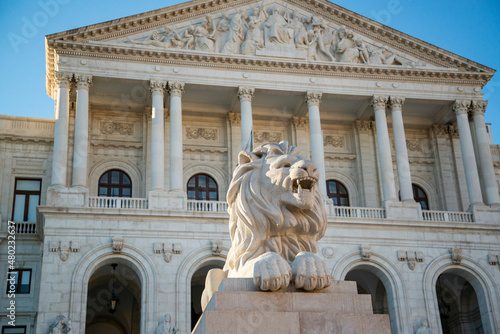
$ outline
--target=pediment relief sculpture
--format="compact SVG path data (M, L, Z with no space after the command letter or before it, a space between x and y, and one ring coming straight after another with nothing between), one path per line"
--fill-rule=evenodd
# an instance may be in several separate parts
M429 65L402 54L387 46L370 40L355 33L343 25L336 27L315 14L300 12L295 9L272 3L268 4L261 3L253 7L247 7L216 14L207 14L201 19L177 23L139 34L123 37L114 42L121 44L137 45L163 49L187 50L214 53L254 56L294 58L304 60L345 63L379 65L396 65L408 67L425 67Z

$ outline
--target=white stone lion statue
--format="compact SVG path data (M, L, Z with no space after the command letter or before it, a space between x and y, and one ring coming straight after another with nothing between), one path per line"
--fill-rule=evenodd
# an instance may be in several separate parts
M238 158L238 165L234 171L227 195L230 218L229 225L232 244L223 270L211 270L208 275L202 301L203 309L224 277L252 277L256 286L265 292L286 288L292 280L296 288L301 288L307 291L326 288L331 284L331 278L324 262L314 254L318 251L317 242L325 233L327 222L325 207L318 185L319 174L316 165L299 154L299 150L284 141L279 144L265 144L249 152L241 151Z

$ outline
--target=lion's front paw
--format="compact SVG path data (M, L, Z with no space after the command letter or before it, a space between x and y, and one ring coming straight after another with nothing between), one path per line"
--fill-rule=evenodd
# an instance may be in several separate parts
M291 266L295 281L295 288L302 288L307 291L323 289L331 285L331 277L328 272L326 265L317 255L309 252L300 252L296 257Z
M279 254L272 252L268 252L257 258L254 264L254 284L262 290L265 291L275 291L282 288L286 288L289 284L292 272L290 265Z

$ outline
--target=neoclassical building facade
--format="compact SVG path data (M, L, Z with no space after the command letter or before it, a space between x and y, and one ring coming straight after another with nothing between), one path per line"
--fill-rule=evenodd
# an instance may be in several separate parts
M500 331L500 146L493 145L490 126L484 121L487 105L481 90L496 71L322 0L222 0L216 1L196 0L162 9L46 36L46 90L56 103L54 120L0 116L0 194L2 278L13 279L2 296L2 333L48 333L54 328L71 327L72 333L154 333L160 324L178 328L179 333L190 333L201 312L200 299L207 270L223 266L230 244L225 196L240 150L249 150L268 142L288 141L317 164L328 215L328 228L318 254L325 260L335 280L356 280L359 293L371 294L374 312L389 314L392 333L453 333L495 333ZM15 300L15 328L9 325L11 312L7 307ZM15 262L9 270L9 261L15 239Z

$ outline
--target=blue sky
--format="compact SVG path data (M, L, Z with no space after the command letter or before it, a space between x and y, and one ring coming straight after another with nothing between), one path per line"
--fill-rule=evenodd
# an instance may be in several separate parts
M70 0L1 0L0 5L0 64L2 76L0 83L0 114L47 118L53 118L54 102L45 94L45 69L44 36L50 34L173 5L182 1L152 0L148 1L126 0L88 0L84 1ZM332 2L430 43L494 69L500 69L500 1L496 0L355 0L340 0ZM493 124L493 135L495 144L500 144L500 72L490 82L482 91L489 102L486 114L486 121Z

